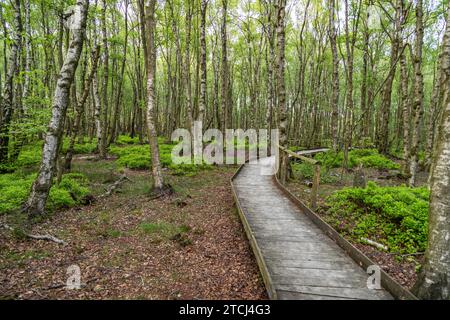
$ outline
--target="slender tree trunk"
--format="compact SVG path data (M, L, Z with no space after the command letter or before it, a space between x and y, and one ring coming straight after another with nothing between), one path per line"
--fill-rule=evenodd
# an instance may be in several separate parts
M441 88L444 95L444 111L441 118L439 132L436 141L436 147L433 159L431 185L431 196L430 200L428 245L423 266L417 282L413 289L417 296L422 299L435 299L450 300L450 294L450 187L450 93L450 3L447 10L447 24L443 44L443 57L440 68L443 75L442 79Z
M186 24L185 47L185 57L184 70L185 92L186 99L187 119L187 126L190 130L194 122L193 121L192 93L191 78L191 69L190 46L191 39L192 19L192 9L190 1L186 1Z
M5 163L8 159L9 131L14 109L14 93L13 91L14 85L13 81L17 71L19 61L22 24L21 19L21 4L20 0L14 0L14 12L15 16L14 21L14 29L10 55L7 74L6 73L2 100L0 108L2 115L0 125L0 163Z
M337 33L335 24L336 6L336 0L329 0L329 36L332 53L333 70L332 75L332 97L331 102L332 106L332 117L331 121L332 133L332 148L337 151L338 147L338 117L339 95L339 62L337 46Z
M227 53L228 49L227 44L227 12L228 0L222 0L222 19L221 32L222 54L222 58L221 81L221 93L222 111L222 115L223 123L221 127L223 131L224 130L231 127L230 126L231 112L230 107L228 83L228 58Z
M73 158L75 142L80 130L81 118L83 115L84 106L88 97L92 81L96 77L97 71L97 67L99 58L100 48L96 47L93 53L92 64L90 73L85 81L82 96L78 101L76 105L76 114L74 124L72 130L68 149L66 153L64 167L65 172L71 170L72 157Z
M416 35L415 51L413 55L414 63L415 80L414 81L414 101L412 109L412 120L413 118L411 137L411 146L409 154L409 168L410 173L409 186L415 186L416 180L416 176L418 169L418 158L420 134L420 127L423 114L423 102L424 94L423 90L424 82L423 84L422 62L423 40L424 35L423 14L423 0L417 0L416 9L416 27L415 31Z
M390 71L387 79L384 85L378 125L377 136L377 146L380 153L387 154L389 151L389 130L391 106L392 88L395 75L395 71L399 53L402 30L405 18L404 15L404 0L396 0L396 12L394 20L395 25L393 35L389 36L392 40L390 56Z
M409 176L409 171L408 158L410 146L410 114L408 82L409 77L408 74L406 56L403 51L400 55L400 72L401 100L401 104L403 119L403 155L405 162L403 166L403 173L405 176Z
M274 45L275 31L274 22L273 5L272 0L267 1L269 2L264 2L266 8L265 13L267 18L266 25L266 37L267 41L266 52L267 78L267 83L266 114L265 118L266 123L266 127L268 131L267 150L267 155L271 157L271 133L273 120L274 104L274 77L273 66L275 62L275 52Z
M369 54L370 36L369 23L370 17L370 13L367 9L367 14L365 18L364 33L363 59L361 91L360 103L362 116L362 120L359 132L360 132L360 137L367 138L368 128L369 124L366 122L367 116L366 118L366 113L368 113L367 93L368 91L368 72Z
M154 42L155 30L155 12L156 0L147 0L146 5L146 16L145 23L146 34L148 34L147 43L147 76L147 121L149 141L151 151L152 165L152 170L154 182L154 187L156 191L162 191L164 187L164 182L161 168L160 159L155 122L155 87L154 83L156 67L156 51Z
M277 10L277 25L276 29L277 35L277 53L278 57L277 66L277 77L278 99L279 123L280 135L280 139L279 143L281 147L286 149L288 148L287 127L288 122L287 119L286 100L285 81L285 12L286 0L277 0L276 8ZM278 173L281 184L285 184L287 180L288 162L288 157L286 152L280 152L279 171Z
M354 109L353 90L354 57L354 51L356 40L356 36L358 29L359 18L361 7L361 1L359 1L357 17L353 23L352 31L352 35L350 35L349 24L349 9L348 0L345 0L345 19L346 41L347 61L346 72L347 86L346 109L346 115L344 142L344 148L343 152L344 154L343 167L348 170L348 164L349 160L348 157L349 149L352 145L353 131L353 113Z
M124 23L124 33L125 31L124 40L123 53L120 72L120 77L118 82L118 86L116 90L116 96L114 108L114 111L111 128L111 133L109 139L108 145L111 145L116 140L116 136L118 135L120 119L120 107L121 101L123 94L122 90L124 81L125 69L126 64L127 60L128 36L128 7L129 3L128 0L125 0Z
M30 87L30 75L32 58L31 55L31 35L30 12L30 0L25 0L25 57L24 80L22 96L24 101L24 106L23 104L24 111L26 114L28 103L26 100L28 98Z
M440 85L442 81L440 80L441 74L439 71L435 72L433 90L430 103L429 119L427 129L426 155L425 162L425 168L427 171L431 168L432 156L435 142L436 130L438 119L439 114L440 116L440 102L441 94ZM442 61L442 53L439 57L438 61Z
M201 54L200 63L201 74L200 93L199 108L197 120L203 123L204 119L204 116L206 108L207 80L207 66L206 59L207 61L206 44L206 12L207 8L208 0L201 0L201 15L200 38L200 56Z
M102 135L103 127L101 117L101 101L99 93L97 74L95 74L92 82L93 98L95 108L94 113L95 124L96 132L97 148L97 152L101 152L99 146L101 146L103 134Z
M102 9L101 13L102 27L101 29L103 46L103 64L104 68L103 72L102 95L101 122L102 120L102 135L101 142L98 146L99 154L100 159L106 159L107 155L107 146L108 110L108 93L109 71L109 53L107 33L106 19L106 15L107 7L106 0L102 0Z
M44 213L46 203L52 184L52 180L55 170L56 160L58 156L58 147L60 144L62 130L69 100L69 95L70 89L82 50L86 28L86 22L89 0L78 0L75 8L72 14L74 17L71 27L73 33L63 66L60 72L54 96L53 103L52 115L44 142L43 155L38 175L33 184L29 197L25 206L25 211L31 216Z

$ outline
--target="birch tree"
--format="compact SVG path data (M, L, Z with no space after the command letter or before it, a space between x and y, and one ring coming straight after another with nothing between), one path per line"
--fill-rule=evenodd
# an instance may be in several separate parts
M426 299L435 299L450 300L450 164L450 62L450 3L447 10L447 23L444 36L442 52L441 69L442 74L440 87L444 95L444 108L440 124L432 165L430 206L429 213L429 224L428 245L423 266L417 282L414 287L414 291L419 298Z
M288 145L287 134L287 125L288 123L286 105L285 76L285 12L286 0L278 0L276 4L277 20L276 32L277 36L277 77L278 99L279 124L280 134L280 146L287 149ZM286 152L280 152L279 175L279 179L282 184L286 183L288 166L288 157Z
M201 0L201 7L200 14L201 18L200 31L200 74L201 72L200 88L199 107L197 121L204 122L204 116L206 108L207 82L207 64L206 59L207 61L206 44L206 13L208 2L208 0Z
M0 163L5 163L8 159L9 131L14 109L14 93L13 91L14 85L13 81L18 69L21 44L21 33L22 29L21 14L21 4L20 0L14 0L14 26L13 37L11 47L11 52L7 72L5 76L5 82L0 109L3 112L0 120Z
M338 147L338 117L339 95L339 60L337 46L337 34L335 18L336 12L336 0L329 0L329 37L332 54L332 62L333 66L332 77L332 97L331 101L332 115L331 123L332 129L332 146L335 151Z
M55 173L56 160L58 156L58 149L60 145L61 133L63 126L69 100L70 90L78 64L83 46L85 35L89 0L78 0L68 16L68 25L72 32L70 43L60 72L55 91L53 101L52 114L45 138L44 142L42 159L37 177L32 186L31 192L25 206L24 210L31 216L44 214L46 202L53 182L53 177Z
M423 10L423 0L417 0L416 9L415 44L414 53L412 53L414 68L414 101L411 113L412 117L411 146L408 156L409 171L410 177L408 182L411 187L414 187L416 182L416 177L418 169L418 158L420 134L420 125L423 114L423 102L424 94L423 90L424 84L422 69L422 57L424 33Z
M164 188L164 182L161 167L156 128L155 123L155 85L154 85L156 65L155 33L155 14L156 0L147 0L145 6L146 13L145 22L145 29L148 36L146 44L147 44L146 57L147 61L147 116L148 136L151 153L153 180L154 178L154 188L156 192L162 192Z

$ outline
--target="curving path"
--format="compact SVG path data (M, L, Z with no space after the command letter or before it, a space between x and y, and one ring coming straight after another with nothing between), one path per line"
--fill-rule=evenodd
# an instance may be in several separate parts
M274 157L261 160L259 164L245 164L232 181L233 187L243 223L257 257L270 297L276 299L394 299L385 289L378 290L371 290L367 288L368 274L342 249L307 217L300 208L277 187L272 176L263 174L267 168L274 165Z

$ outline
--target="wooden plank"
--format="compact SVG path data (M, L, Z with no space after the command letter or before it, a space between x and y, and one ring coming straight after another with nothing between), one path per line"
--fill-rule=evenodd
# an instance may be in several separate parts
M232 179L232 187L239 213L265 282L270 298L275 299L380 299L393 298L387 291L375 291L367 289L367 281L368 275L349 257L347 253L325 234L302 210L292 198L281 190L271 177L260 175L260 164L242 166Z
M374 290L355 288L337 288L310 286L288 285L278 286L277 290L281 300L283 296L287 297L288 296L295 297L295 293L300 293L304 295L311 295L327 297L334 300L334 298L346 299L369 300L373 299L373 295L374 296L381 300L393 300L392 296L384 290ZM283 295L283 291L285 293L292 293L289 295Z
M289 291L277 290L278 296L280 300L358 300L356 299L352 299L343 297L327 295L314 294L310 294L301 292L293 292Z

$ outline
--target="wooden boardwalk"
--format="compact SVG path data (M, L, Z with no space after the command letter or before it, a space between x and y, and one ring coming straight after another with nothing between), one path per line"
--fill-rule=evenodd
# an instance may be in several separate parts
M371 290L367 288L368 274L348 256L346 252L342 249L307 217L298 206L279 189L270 175L261 175L263 168L273 165L273 158L266 158L259 164L246 164L232 181L246 231L250 239L254 250L270 296L276 299L377 299L394 299L385 289L377 290Z

